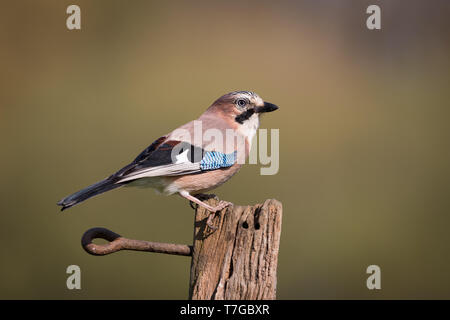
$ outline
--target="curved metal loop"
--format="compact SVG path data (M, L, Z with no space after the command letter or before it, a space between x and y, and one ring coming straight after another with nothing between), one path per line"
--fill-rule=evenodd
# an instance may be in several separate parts
M128 250L152 252L188 256L192 256L192 246L178 244L162 243L139 240L128 239L121 236L108 229L100 227L95 227L86 231L82 237L81 242L83 249L90 254L99 256L100 255L105 255L122 250ZM107 244L100 245L92 243L93 240L99 238L109 241Z

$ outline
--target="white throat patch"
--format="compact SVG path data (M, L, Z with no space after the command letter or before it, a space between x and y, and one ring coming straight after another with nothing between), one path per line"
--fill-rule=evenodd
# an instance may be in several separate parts
M251 148L251 144L254 137L258 128L259 128L259 115L255 113L241 125L239 126L238 130L242 135L246 137L249 144L250 149Z

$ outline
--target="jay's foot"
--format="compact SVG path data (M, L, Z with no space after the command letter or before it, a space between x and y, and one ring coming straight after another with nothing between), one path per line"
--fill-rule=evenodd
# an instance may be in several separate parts
M213 197L215 197L215 195L208 195L200 194L195 196L195 197L186 192L181 193L180 191L180 195L184 197L190 201L190 205L194 210L193 203L194 203L204 208L209 211L210 211L210 214L207 220L207 225L212 229L216 229L218 228L213 225L213 221L216 212L220 211L229 206L233 204L232 203L227 201L221 200L219 202L216 206L212 206L200 200L199 198L204 199L209 199Z
M211 207L212 210L207 209L210 211L210 214L207 220L207 224L211 229L215 230L218 228L213 224L213 220L215 216L217 211L220 211L225 208L233 204L227 201L221 200L220 200L218 205L214 207Z

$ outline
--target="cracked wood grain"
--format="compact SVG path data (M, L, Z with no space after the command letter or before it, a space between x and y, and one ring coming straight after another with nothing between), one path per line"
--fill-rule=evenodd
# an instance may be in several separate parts
M259 300L276 298L277 270L277 265L281 231L282 211L282 204L274 199L270 199L261 204L250 206L231 206L216 213L214 224L218 229L212 230L205 224L210 213L201 207L196 208L190 280L189 298L196 300ZM217 198L205 201L214 207L218 202Z

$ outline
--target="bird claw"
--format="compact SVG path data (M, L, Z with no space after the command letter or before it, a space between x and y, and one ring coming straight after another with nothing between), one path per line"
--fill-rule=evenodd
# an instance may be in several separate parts
M217 227L213 224L213 220L215 216L215 213L210 213L209 217L208 218L206 223L209 228L213 230L217 230L219 228Z
M211 211L209 216L207 220L207 226L213 230L217 230L218 227L214 226L213 221L214 218L216 214L216 212L220 211L227 207L231 205L232 203L227 201L221 200L220 200L217 206L211 208L215 211Z
M224 200L220 200L217 206L216 206L212 208L216 211L214 212L220 211L225 208L231 205L233 203Z
M216 230L217 228L213 223L214 218L216 213L221 211L225 208L231 205L232 205L232 203L227 201L221 200L213 207L201 200L205 200L213 198L218 198L214 195L200 194L196 194L198 195L195 195L195 200L191 195L190 198L194 200L192 200L188 201L192 209L197 210L200 206L210 212L206 222L208 227L213 230ZM189 197L185 197L188 198L189 200Z

